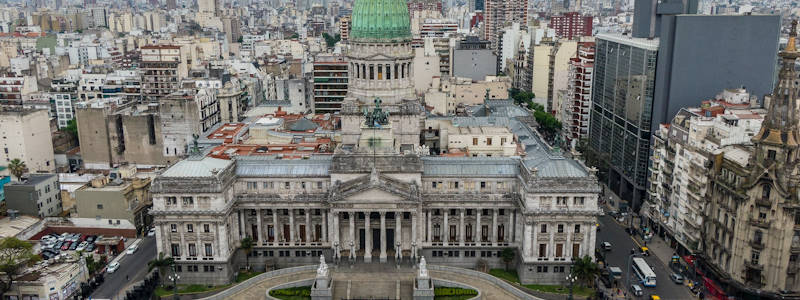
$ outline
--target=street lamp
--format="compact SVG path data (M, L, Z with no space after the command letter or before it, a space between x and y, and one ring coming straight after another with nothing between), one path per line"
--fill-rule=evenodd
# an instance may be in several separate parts
M177 299L178 296L177 295L178 288L177 287L177 282L180 278L176 271L176 267L174 263L172 266L172 272L173 274L168 276L168 279L172 281L173 282L174 294L174 299Z
M566 281L568 282L569 286L569 291L568 300L573 300L573 290L574 284L577 280L578 279L576 275L575 275L571 272L568 276L567 274Z

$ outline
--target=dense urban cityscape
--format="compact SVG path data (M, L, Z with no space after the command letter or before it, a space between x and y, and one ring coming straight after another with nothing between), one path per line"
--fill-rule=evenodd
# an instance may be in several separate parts
M797 42L800 1L787 0L0 0L0 300L125 299L448 300L463 299L800 299L800 53Z

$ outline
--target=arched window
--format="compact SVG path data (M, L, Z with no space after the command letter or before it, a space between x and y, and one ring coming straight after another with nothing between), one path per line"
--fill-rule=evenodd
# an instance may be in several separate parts
M761 230L756 230L754 233L753 242L756 244L761 244L762 242L763 234Z
M771 191L771 186L768 184L764 184L762 187L762 198L765 199L769 199Z

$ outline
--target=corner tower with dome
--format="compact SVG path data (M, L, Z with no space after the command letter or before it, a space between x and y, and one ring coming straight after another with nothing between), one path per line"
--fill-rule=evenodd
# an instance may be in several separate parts
M390 131L394 139L394 153L416 148L419 144L420 123L424 116L422 106L414 93L413 80L413 53L409 14L406 2L402 0L356 0L353 9L351 31L346 51L349 62L349 82L348 95L344 102L342 110L342 125L343 145L357 147L362 134L369 134L363 132L364 109L372 110L378 98L389 115L389 128L383 131Z

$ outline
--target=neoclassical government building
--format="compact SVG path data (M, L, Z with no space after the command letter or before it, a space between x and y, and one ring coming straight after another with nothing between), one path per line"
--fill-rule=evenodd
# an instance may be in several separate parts
M524 283L556 284L564 281L573 258L594 255L599 188L595 172L549 148L530 126L532 116L509 101L490 101L473 111L472 117L429 117L410 88L413 80L407 6L403 0L357 0L353 9L351 39L348 46L351 85L341 113L342 130L335 153L290 159L270 155L238 156L230 160L195 155L173 165L154 179L151 189L158 251L175 258L182 283L227 284L247 262L255 269L315 264L323 254L327 261L392 264L424 256L429 263L473 268L479 265L502 268L501 250L515 248L514 265ZM455 157L431 154L426 136L442 124L462 128L504 127L513 135L513 140L484 131L470 140L485 145L513 143L521 152L512 156ZM238 246L246 236L256 242L248 258ZM445 144L448 136L437 137Z

